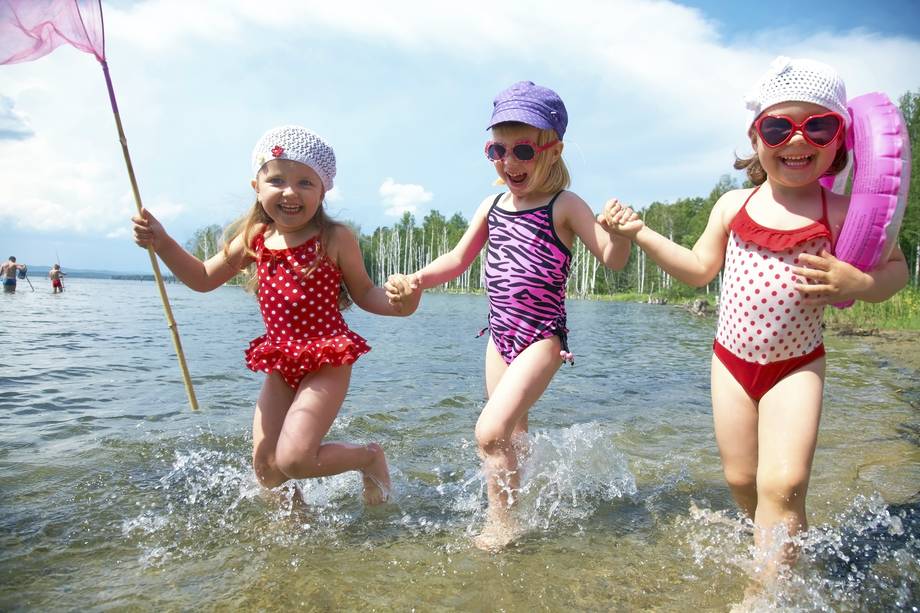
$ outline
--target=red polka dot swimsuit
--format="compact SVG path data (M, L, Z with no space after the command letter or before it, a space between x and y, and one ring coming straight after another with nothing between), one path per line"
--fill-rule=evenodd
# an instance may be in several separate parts
M269 373L277 371L289 386L296 389L305 375L319 369L323 364L341 365L353 363L370 349L365 340L348 328L337 305L342 275L337 266L325 255L319 256L319 238L315 237L295 247L278 250L268 249L264 243L264 235L260 234L253 239L259 285L258 298L267 333L251 341L244 355L249 369Z
M714 348L715 354L751 397L758 400L781 379L825 354L822 335L823 307L804 304L802 295L792 286L801 280L790 269L798 265L800 253L818 254L822 249L831 250L831 233L829 227L825 194L821 191L823 218L804 227L791 230L777 230L761 226L748 215L746 208L755 188L731 223L726 255L720 301L720 312Z

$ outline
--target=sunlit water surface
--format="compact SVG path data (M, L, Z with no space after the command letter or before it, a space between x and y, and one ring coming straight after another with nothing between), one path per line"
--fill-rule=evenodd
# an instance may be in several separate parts
M471 539L484 519L485 495L472 431L485 397L482 373L485 338L473 338L485 321L487 302L479 296L426 295L417 314L407 319L381 318L353 308L345 318L374 348L356 364L348 398L329 436L337 439L384 444L393 474L394 501L380 508L364 509L356 473L300 482L308 508L292 505L290 488L268 497L256 484L249 466L252 410L263 376L244 369L241 350L263 329L254 298L233 287L200 296L176 284L168 287L202 410L190 412L155 287L147 282L71 279L64 295L51 295L46 284L1 298L7 322L0 332L0 609L277 609L296 606L312 610L726 610L743 599L752 562L750 525L738 515L721 474L708 405L708 365L715 322L669 306L569 301L569 323L576 366L563 368L531 414L531 439L519 512L528 532L500 556L473 549ZM789 610L916 610L920 593L920 392L915 373L888 365L856 339L831 339L825 408L809 496L810 530L799 540L804 554L787 581L755 602L755 607Z

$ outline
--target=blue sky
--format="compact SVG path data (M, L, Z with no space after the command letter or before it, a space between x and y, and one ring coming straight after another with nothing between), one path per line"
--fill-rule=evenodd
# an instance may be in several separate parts
M920 1L810 3L775 0L770 3L570 0L566 2L303 2L290 0L256 3L246 0L151 0L140 2L103 2L109 62L143 201L181 242L203 225L228 223L252 204L249 161L252 145L267 128L288 122L307 126L325 137L337 151L338 175L328 203L333 216L358 223L365 232L392 223L408 209L420 220L431 209L468 216L493 188L494 173L482 154L493 95L511 83L525 78L557 90L571 115L564 154L573 176L573 190L597 209L612 195L641 208L653 202L707 194L722 174L730 173L734 152L746 152L744 94L777 54L814 58L833 64L844 77L850 96L880 90L895 98L920 86ZM64 46L38 61L0 68L0 256L16 255L21 262L42 266L59 258L64 267L146 272L148 259L129 239L134 206L99 65L91 56Z

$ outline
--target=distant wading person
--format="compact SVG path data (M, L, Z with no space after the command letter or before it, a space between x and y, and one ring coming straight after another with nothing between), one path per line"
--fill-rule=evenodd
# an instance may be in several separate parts
M67 275L60 268L60 264L56 264L48 271L48 276L51 281L53 293L62 293L64 289L62 281L62 277ZM78 294L80 288L78 282Z
M0 278L2 278L3 288L5 293L15 293L17 284L17 274L21 271L26 270L26 266L22 264L18 264L15 256L9 256L8 261L0 265Z

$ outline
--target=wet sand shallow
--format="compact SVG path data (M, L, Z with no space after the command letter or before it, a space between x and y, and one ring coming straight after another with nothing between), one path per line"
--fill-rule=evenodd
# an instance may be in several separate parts
M911 370L920 375L920 331L912 330L885 330L868 333L831 330L827 334L840 337L858 338L873 350L880 357L891 363L893 366Z

